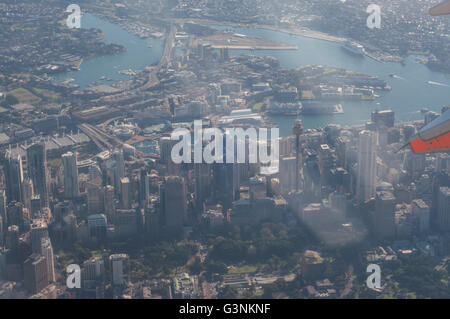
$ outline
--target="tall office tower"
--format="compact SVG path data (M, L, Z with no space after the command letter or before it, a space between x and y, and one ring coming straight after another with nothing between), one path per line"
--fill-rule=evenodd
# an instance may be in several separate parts
M129 271L129 256L126 254L114 254L109 257L111 273L112 273L112 281L113 285L117 285L119 286L124 285L128 281Z
M172 148L177 142L178 141L174 141L169 137L161 137L160 140L160 159L162 163L167 164L168 164L169 160L171 160L171 154Z
M421 199L417 199L412 201L412 212L415 218L417 218L418 222L418 229L419 233L427 233L430 229L430 207Z
M41 241L41 255L45 257L46 258L48 273L48 277L49 283L51 283L55 282L55 278L54 259L53 248L51 242L49 238L43 238Z
M394 127L395 117L395 113L391 110L377 110L371 113L371 121L379 128L389 128Z
M115 206L115 191L113 186L109 185L106 185L104 189L104 211L109 221L113 223L115 222L116 207Z
M344 193L340 193L336 191L329 195L329 203L330 207L336 214L336 216L339 216L342 220L345 219L347 211L347 197Z
M66 200L66 201L55 203L53 211L53 217L56 222L62 222L65 216L66 216L71 212L73 211L74 206L72 202Z
M138 212L134 209L118 209L117 212L117 218L115 226L116 226L116 234L118 238L129 238L134 237L138 235L139 225L140 224Z
M33 188L34 194L40 195L41 203L41 207L48 207L48 192L46 158L46 151L44 143L35 143L27 148L27 160L28 174L31 179L33 183Z
M48 271L46 259L45 257L38 254L32 254L24 263L24 283L25 287L29 293L34 294L38 293L48 286L49 282L48 275Z
M296 120L294 124L293 131L293 133L296 137L296 171L295 173L296 185L295 189L297 193L298 192L300 187L299 183L300 175L299 167L300 163L300 151L301 153L300 146L300 137L303 132L303 128L302 121L300 120Z
M165 181L163 190L164 194L163 201L164 199L164 210L165 224L169 230L178 230L182 228L183 224L186 220L187 216L187 208L186 187L184 179L180 177L176 176L168 176Z
M404 167L410 175L411 174L420 174L419 177L425 169L426 165L426 156L423 154L416 154L411 151L409 151L405 154L404 161Z
M437 223L439 231L449 231L450 229L450 187L441 187L440 186L438 196L437 211L438 223Z
M4 226L2 217L0 215L0 251L3 248L4 244L4 236L5 238Z
M153 199L145 209L145 230L149 238L156 238L159 236L160 232L160 227L161 223L160 218L159 200L157 199Z
M6 235L5 242L6 248L11 250L13 253L17 255L19 247L19 234L20 236L19 227L16 225L12 225L8 227Z
M211 186L212 178L211 165L206 163L195 163L194 166L195 190L194 191L196 209L203 212L203 204L205 200L211 196Z
M330 181L331 177L331 170L336 167L335 166L335 159L334 152L330 147L328 144L321 144L319 148L318 157L318 161L321 178L322 185L328 185Z
M39 215L39 214L42 208L41 205L40 195L33 195L30 199L30 213L33 218L34 218Z
M359 135L358 154L357 186L356 184L356 198L359 203L365 202L365 201L375 197L376 193L377 163L376 165L377 153L377 137L376 133L366 130L362 130Z
M290 157L282 157L280 161L280 171L279 176L281 191L284 195L295 189L296 185L296 159L295 155Z
M240 185L238 164L232 163L212 163L213 177L213 195L215 199L220 203L225 211L232 207L232 202L239 198L239 189Z
M7 208L7 217L8 225L17 225L21 231L24 229L24 223L27 216L25 216L23 205L22 203L16 202L12 201L14 202L10 202Z
M92 258L84 262L81 274L82 280L82 284L83 288L89 288L87 289L93 288L99 283L104 282L105 271L104 262L101 257L92 257Z
M5 161L4 172L5 176L6 188L7 202L15 201L20 202L22 199L22 191L23 175L22 160L20 155L12 155L10 151L7 151L5 155Z
M6 231L8 224L7 216L6 201L6 192L4 189L0 189L0 216L2 217L3 223L3 231Z
M77 219L73 212L71 212L63 218L64 230L64 237L65 241L69 243L73 243L76 239L77 235Z
M280 138L279 145L279 153L281 157L288 157L294 154L295 154L295 138L292 136L287 136L289 137L284 137Z
M123 151L122 149L118 149L113 152L113 159L115 160L116 164L116 168L117 180L120 181L125 175L125 165Z
M42 239L45 239L49 237L47 224L46 223L43 219L35 219L31 225L30 236L31 234L31 241L32 249L33 253L41 253L41 243Z
M139 185L139 204L144 206L145 208L148 203L150 192L150 180L146 169L145 168L141 168L140 172Z
M62 155L62 160L64 172L64 189L65 197L70 199L75 198L79 196L78 174L77 161L77 157L76 153L69 152Z
M106 238L107 228L108 224L107 223L107 217L103 214L93 214L95 215L90 215L88 218L88 225L89 233L90 237L94 237L99 240L102 240Z
M32 180L28 177L26 177L23 182L23 201L22 199L24 206L29 210L27 211L32 212L31 205L31 198L34 196L33 191L33 187Z
M4 241L5 237L5 232L2 230L4 229L3 220L2 216L0 216L0 249L1 251L5 243Z
M88 206L88 213L91 214L97 214L101 212L103 212L104 207L103 206L104 201L103 194L103 189L101 185L101 179L97 179L86 183L87 194Z
M376 237L380 239L391 238L395 236L395 197L391 192L387 191L381 191L376 193L375 207L375 211L373 217L374 230Z
M444 154L437 154L436 157L436 172L438 172L445 171L450 172L450 154L446 154L448 153Z
M129 209L130 207L130 197L131 189L130 181L128 177L124 177L120 179L120 184L121 192L120 190L121 198L121 205L122 209Z

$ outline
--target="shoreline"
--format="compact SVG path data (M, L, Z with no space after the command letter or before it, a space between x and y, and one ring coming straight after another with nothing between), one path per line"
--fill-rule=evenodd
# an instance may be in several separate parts
M350 39L331 35L323 32L314 30L304 27L299 27L298 29L291 27L284 27L255 24L244 24L225 21L226 22L220 22L208 19L171 19L168 21L174 21L178 23L192 22L200 24L211 25L219 25L244 28L252 28L265 30L284 33L286 34L303 37L337 43L343 43L347 41L354 41ZM398 56L393 56L385 52L380 57L375 54L367 51L363 55L381 63L393 62L396 63L400 63L406 58Z

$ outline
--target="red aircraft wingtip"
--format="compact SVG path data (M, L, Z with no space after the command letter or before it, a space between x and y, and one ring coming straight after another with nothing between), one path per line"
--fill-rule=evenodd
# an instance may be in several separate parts
M424 141L419 137L414 139L409 143L413 152L419 154L427 153L446 152L450 152L450 131L444 134L429 141Z
M433 16L449 15L450 13L450 1L448 0L434 7L429 10L429 14Z

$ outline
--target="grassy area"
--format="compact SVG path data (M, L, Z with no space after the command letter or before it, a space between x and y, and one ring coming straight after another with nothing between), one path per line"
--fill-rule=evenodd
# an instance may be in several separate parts
M59 93L49 90L44 89L32 88L33 92L45 98L50 99L56 100L61 98L59 97L61 97Z
M424 51L420 51L408 50L407 54L410 55L420 55L427 56L431 53L430 52L429 50Z
M266 103L264 102L261 102L253 104L252 109L253 112L258 112L264 110L266 107Z
M310 100L315 99L315 95L313 94L312 90L302 90L301 95L303 100Z
M20 103L35 104L39 103L42 99L38 97L26 89L22 88L18 88L8 92L8 95L11 95L17 98Z
M24 79L28 80L31 76L31 74L27 73L19 73L17 74L12 74L13 77L20 79Z
M234 267L228 270L228 273L231 274L237 274L250 273L256 273L259 267L255 265L242 265L244 266Z
M62 160L59 158L48 161L48 166L53 170L57 170L62 164Z

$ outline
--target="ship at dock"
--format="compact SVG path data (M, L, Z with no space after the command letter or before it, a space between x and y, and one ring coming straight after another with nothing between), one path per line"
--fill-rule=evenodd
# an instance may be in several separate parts
M307 103L303 103L302 115L323 115L338 114L342 114L344 113L343 108L341 104L336 104L317 102L309 102Z
M302 103L300 102L283 103L272 101L271 100L270 106L268 112L268 114L273 115L291 115L295 116L300 114L302 110Z
M360 44L350 41L346 41L342 46L343 49L352 54L359 56L363 56L367 53L366 52L363 46Z

